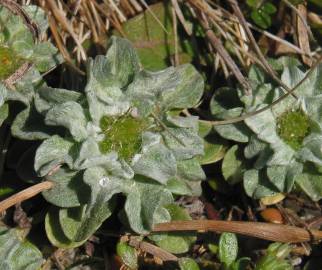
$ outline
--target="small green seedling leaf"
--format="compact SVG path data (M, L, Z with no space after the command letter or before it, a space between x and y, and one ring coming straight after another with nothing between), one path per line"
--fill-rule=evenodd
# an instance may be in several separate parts
M200 269L198 265L193 259L189 258L180 258L179 260L179 264L180 270L198 270Z
M238 146L239 145L234 145L229 149L224 157L222 164L222 172L225 179L229 184L233 185L240 182L242 179L244 169L245 170L243 162L242 154Z
M293 266L285 259L289 254L291 249L290 248L287 244L274 243L269 246L267 250L267 254L260 259L256 264L255 270L268 270L272 269L281 270L293 270Z
M219 240L219 248L218 257L221 263L222 263L227 267L228 267L237 259L238 251L238 243L236 235L232 233L222 233Z
M125 265L131 269L138 269L138 257L137 253L135 249L124 242L119 242L116 247L116 249L117 255L121 257L122 261Z

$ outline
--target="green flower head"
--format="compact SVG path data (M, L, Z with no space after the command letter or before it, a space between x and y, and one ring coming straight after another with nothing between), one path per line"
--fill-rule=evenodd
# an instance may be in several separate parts
M243 123L215 127L216 131L224 137L239 142L248 143L243 152L245 157L254 161L253 167L244 173L244 185L247 193L255 198L260 198L273 195L280 192L290 192L296 182L314 201L322 198L322 175L318 172L322 162L322 120L321 116L322 86L321 80L322 76L322 64L316 70L309 75L305 82L301 84L294 93L264 112L246 118ZM227 95L227 89L220 90L212 102L213 113L219 118L226 118L257 110L270 104L284 93L281 88L269 82L257 67L253 67L249 75L254 87L252 96L243 96L239 91L239 97L235 96L235 106L223 104L221 95ZM282 65L281 80L291 88L295 86L306 75L293 60L282 58L275 62Z
M15 128L22 137L30 137L47 138L36 151L35 168L40 176L50 175L55 167L63 165L51 178L57 185L43 195L50 202L62 208L57 214L61 223L70 222L77 227L73 232L64 232L68 246L85 241L112 212L110 202L114 194L123 193L127 198L124 208L124 218L133 230L140 233L148 232L155 222L165 221L171 218L169 212L162 206L173 202L173 194L190 195L200 193L199 183L205 176L197 158L204 153L203 141L198 134L199 120L194 116L184 117L180 115L180 110L196 106L203 93L203 79L191 65L173 67L157 72L150 72L142 69L135 51L130 43L125 39L113 37L106 55L97 57L88 63L88 81L84 94L66 90L43 87L37 91L34 101L36 112L42 116L42 121L46 124L42 130L32 131L28 125L30 113L18 116L15 122ZM53 223L56 218L49 216L47 220L47 233L52 242L58 242ZM52 136L44 128L62 126L62 132ZM72 221L70 215L76 215ZM59 226L63 230L67 226ZM81 218L82 222L76 223ZM56 245L65 246L61 243Z

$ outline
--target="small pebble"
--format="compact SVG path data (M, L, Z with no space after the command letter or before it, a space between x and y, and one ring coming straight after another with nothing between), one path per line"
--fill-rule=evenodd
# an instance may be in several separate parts
M260 212L260 216L267 222L278 224L283 224L283 218L280 212L280 211L275 208L266 208L266 209Z

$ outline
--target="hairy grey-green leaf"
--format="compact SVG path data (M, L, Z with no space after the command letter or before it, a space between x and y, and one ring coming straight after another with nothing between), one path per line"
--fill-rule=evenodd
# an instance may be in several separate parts
M94 168L87 169L84 174L84 181L90 190L90 194L84 209L83 208L78 210L73 208L60 210L59 216L60 220L61 228L67 238L74 242L82 242L90 237L112 213L112 204L109 203L113 195L122 191L122 182L123 180L109 175L103 168L97 167L92 167Z
M179 75L179 83L176 88L172 91L166 91L162 92L161 96L162 102L162 106L167 109L182 108L190 108L196 106L202 96L204 87L204 82L202 77L196 70L192 65L188 64L187 65L183 65L176 68L176 70Z
M4 226L0 226L0 269L7 270L39 270L43 262L43 258L41 252L31 243L27 241L23 235L25 234L24 230L20 229L10 229Z
M179 179L174 178L167 181L166 189L168 189L171 193L179 195L192 195L192 193L190 189L185 182L180 179Z
M62 248L72 248L77 247L83 244L87 239L81 242L75 242L67 238L67 237L62 229L60 222L59 216L59 212L60 208L54 208L52 207L47 213L45 219L45 226L46 234L49 240L54 246Z
M45 125L43 116L38 113L33 106L28 108L27 108L18 114L12 124L11 129L12 135L21 139L28 140L43 140L50 137L53 134L57 133L60 129L55 128Z
M305 109L306 114L310 117L311 123L311 127L313 130L317 128L314 127L315 124L318 128L320 133L322 129L322 118L321 114L322 108L322 94L310 97L305 97L302 102L302 107L306 108Z
M308 96L317 95L322 93L322 88L321 84L322 76L322 66L320 63L308 76L308 78L297 88L296 93L304 96ZM285 68L282 75L282 79L289 87L293 87L304 78L306 72L304 72L297 67L295 66L291 66L286 68Z
M44 10L38 6L34 5L24 5L23 8L27 13L34 23L36 23L39 29L42 34L48 29L49 25L48 23L46 14Z
M268 178L270 181L279 191L284 192L285 187L285 183L288 167L286 166L273 166L267 168L267 174Z
M87 202L89 195L90 190L84 183L82 177L83 173L75 171L72 171L66 168L61 168L53 174L51 174L49 179L54 183L54 186L50 189L46 191L42 192L43 197L49 202L54 205L61 207L77 207Z
M240 97L241 101L245 104L245 106L248 110L248 112L250 108L254 108L260 105L265 104L270 104L274 101L282 94L281 90L277 88L273 88L271 84L262 84L252 83L253 87L252 94L250 95L244 95Z
M171 115L169 112L166 116L167 126L171 126L185 128L191 128L196 131L200 130L199 129L199 117L193 116L188 116L184 117L176 115Z
M4 105L0 106L0 127L4 121L5 121L9 114L9 108L8 104L2 104Z
M155 222L159 222L156 219L156 214L160 207L168 204L173 202L173 198L170 192L162 186L158 184L154 183L148 179L136 177L135 182L133 182L133 185L129 191L125 205L125 210L129 225L135 232L140 233L147 233L152 227Z
M9 100L18 101L23 103L27 106L31 106L29 105L32 104L33 98L34 98L36 89L41 85L44 84L43 78L39 72L36 68L32 67L26 74L15 83L15 91L8 91L7 96L7 100Z
M183 161L178 161L177 166L178 164L177 171L178 169L177 176L180 178L191 181L196 181L205 180L206 176L199 162L196 158L191 158L193 159L181 160Z
M135 156L132 162L132 166L136 174L145 175L143 176L149 177L165 185L168 180L176 175L176 160L174 156L170 150L162 144L155 144L150 147L145 151L141 154Z
M297 154L297 155L301 160L305 162L307 161L312 162L320 166L322 165L322 151L321 147L322 141L322 135L313 133L304 139L302 150L301 148Z
M258 170L262 169L267 166L272 157L274 153L272 149L268 145L260 152L253 166L254 166L254 168Z
M272 67L274 70L278 71L282 71L284 68L289 67L295 66L298 67L302 65L302 63L297 58L286 56L282 56L276 59L272 58L268 58L268 62Z
M58 165L66 163L71 167L72 162L72 158L70 155L71 148L72 148L74 143L61 137L56 135L55 135L44 141L36 151L35 159L35 163L34 167L40 176L44 176L47 174Z
M108 164L113 161L112 160L116 159L116 153L105 154L105 155L100 152L98 144L96 140L92 137L88 137L80 146L77 153L76 152L77 158L74 163L74 168L79 170L102 165L107 164Z
M82 99L83 95L81 93L69 90L57 88L53 88L46 85L39 88L36 93L34 101L35 105L36 108L39 113L43 113L47 111L55 105L65 103L63 102L72 101L78 102Z
M177 160L178 159L189 159L195 156L204 154L203 143L202 139L191 129L183 128L168 128L161 133L164 139L165 143L170 150L172 150Z
M280 139L270 146L274 153L270 159L267 163L267 165L271 166L278 165L287 165L292 162L294 158L295 152L292 148L281 140Z
M214 126L215 131L221 136L226 139L231 140L238 142L244 142L242 143L248 142L250 134L249 130L245 124L243 123L236 123L238 124L218 125Z
M312 171L303 172L303 173L296 176L295 179L296 182L301 188L313 201L317 201L321 199L322 197L322 175L314 170L310 170Z
M123 88L129 84L133 79L134 76L140 69L138 56L133 46L128 40L114 36L110 40L109 48L106 54L106 58L108 59L108 67L106 67L105 74L103 72L101 75L108 85L113 85Z
M267 147L267 143L264 142L260 140L254 135L250 138L248 145L244 148L244 154L247 159L250 159L258 155Z
M85 114L81 105L73 101L69 101L64 103L56 105L47 112L45 119L47 125L59 126L63 126L68 129L71 134L75 140L79 142L83 140L88 136L87 132L86 127L87 120Z
M129 108L129 103L126 99L119 87L108 88L105 84L106 74L109 68L108 61L105 56L98 56L93 60L89 60L88 65L88 82L85 89L86 94L89 107L89 111L92 119L94 123L98 125L101 118L105 115L117 115L125 113Z
M244 183L243 181L245 191L247 195L254 198L255 199L259 199L263 197L275 195L278 191L268 180L266 175L261 171L253 169L249 170L247 170L244 174Z
M138 109L141 115L145 115L151 112L151 111L155 105L155 102L159 101L163 92L174 91L179 82L180 77L178 73L174 67L170 67L168 68L157 72L153 72L144 70L140 71L135 77L133 81L128 87L125 93L130 97L133 103Z
M267 175L270 182L281 192L290 192L293 187L295 180L296 176L302 173L303 166L301 163L295 162L293 162L286 166L276 166L268 167L267 170Z
M267 110L259 114L246 118L245 121L246 125L255 133L257 134L258 138L264 141L269 143L273 143L278 140L279 140L279 138L276 132L276 121L274 117L274 116L270 110ZM260 109L262 107L260 107L256 109Z
M34 46L33 51L33 55L30 59L35 65L35 66L40 72L44 72L49 70L53 68L62 62L62 58L60 54L58 53L58 49L55 47L49 42L43 42Z
M125 112L128 108L128 104L123 93L123 88L127 86L133 79L135 75L139 70L139 63L137 55L134 49L128 41L124 39L116 37L112 37L108 51L106 56L98 56L88 64L88 70L89 74L88 83L85 90L86 91L89 103L91 116L93 117L93 121L97 123L104 114L113 115Z
M0 82L0 105L1 107L4 103L7 97L7 93L8 91L6 87L3 83Z
M267 78L267 74L257 65L252 65L249 70L248 74L248 78L253 81L257 83L257 84L261 84L265 83L265 82Z
M210 110L212 114L213 115L217 118L218 114L221 114L226 111L237 107L242 107L242 102L241 102L235 89L228 87L222 87L218 89L217 89L214 94L211 100L210 105Z

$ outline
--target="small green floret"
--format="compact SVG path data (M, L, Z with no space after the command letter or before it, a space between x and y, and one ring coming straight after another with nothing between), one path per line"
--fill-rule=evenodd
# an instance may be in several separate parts
M130 114L125 116L117 117L112 117L106 116L102 117L100 123L100 127L105 135L105 137L100 143L100 149L102 153L106 153L112 151L116 151L121 158L128 160L132 158L135 154L139 152L142 144L142 140L141 136L143 131L147 129L148 125L147 119L133 118Z
M23 63L23 59L17 56L15 52L11 49L7 47L3 46L0 45L0 80L3 80L7 78L17 70Z
M310 122L308 117L301 109L296 111L288 111L284 113L278 118L277 123L277 132L284 142L291 146L294 150L298 150L301 146L304 138L310 133Z

